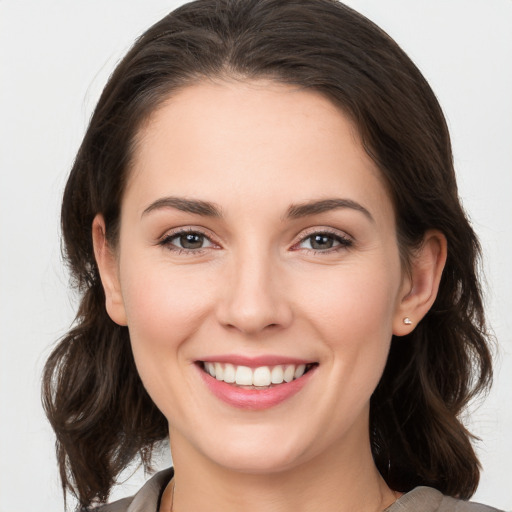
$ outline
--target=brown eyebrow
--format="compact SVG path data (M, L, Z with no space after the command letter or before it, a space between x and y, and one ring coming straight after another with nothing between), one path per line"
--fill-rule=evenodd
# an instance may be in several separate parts
M350 199L341 199L336 198L332 199L327 199L299 204L290 206L287 211L286 217L294 219L317 214L332 210L343 208L347 208L358 211L364 214L370 221L375 222L375 220L367 209L360 204Z
M155 210L166 208L173 208L185 212L208 217L223 217L220 208L214 204L206 201L181 198L172 196L158 199L152 203L143 211L142 216L143 216Z

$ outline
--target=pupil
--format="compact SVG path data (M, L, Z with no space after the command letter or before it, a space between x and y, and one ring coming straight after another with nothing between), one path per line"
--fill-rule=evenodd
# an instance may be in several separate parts
M203 236L198 234L189 233L180 237L180 242L182 247L186 249L194 249L201 248L203 244Z
M314 235L312 238L311 245L313 249L327 249L332 248L333 244L333 240L331 236L327 235Z

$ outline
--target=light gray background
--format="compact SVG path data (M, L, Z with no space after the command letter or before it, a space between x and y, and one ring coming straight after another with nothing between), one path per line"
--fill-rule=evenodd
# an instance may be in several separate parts
M59 239L59 203L66 177L98 95L112 69L137 35L181 2L168 0L0 0L0 487L0 512L63 510L53 450L54 439L41 410L39 394L41 368L53 342L65 332L73 318L76 302L67 288L67 278L61 261ZM483 467L482 483L474 499L512 510L512 273L510 267L512 249L512 0L351 0L346 2L372 19L392 35L418 65L438 95L451 128L461 196L484 246L485 255L486 293L489 317L499 342L495 387L484 404L473 408L467 425L482 439L477 445ZM115 491L115 497L134 492L144 477L139 470L130 481Z

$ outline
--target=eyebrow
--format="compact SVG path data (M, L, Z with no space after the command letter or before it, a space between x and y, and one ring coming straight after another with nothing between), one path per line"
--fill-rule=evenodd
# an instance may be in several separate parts
M214 204L206 201L189 199L174 197L171 196L158 199L152 203L143 211L142 216L146 215L153 211L168 208L173 208L185 212L202 216L211 217L223 217L220 208Z
M337 209L347 208L362 212L370 221L375 222L369 211L361 205L353 200L334 198L308 202L289 206L285 218L295 219L318 214ZM205 201L188 199L170 196L158 199L152 203L143 211L142 216L144 216L155 210L169 208L173 208L185 212L208 217L214 217L218 218L222 217L221 209L213 203Z
M288 208L286 215L287 218L295 219L318 214L333 210L348 208L363 213L370 221L375 222L374 218L367 209L360 204L352 200L348 199L333 198L293 205Z

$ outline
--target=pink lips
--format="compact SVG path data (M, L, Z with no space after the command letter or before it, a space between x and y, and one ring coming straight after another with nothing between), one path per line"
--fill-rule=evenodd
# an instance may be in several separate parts
M264 410L275 406L289 399L303 388L315 373L316 365L301 377L290 382L274 385L268 388L257 389L241 387L218 380L206 373L198 363L197 368L204 383L215 396L224 402L236 408L248 410ZM262 366L269 366L293 364L297 365L311 363L306 360L276 356L263 356L252 358L241 356L215 356L206 358L202 361L209 362L230 363L234 365L241 365L256 368Z
M219 355L217 356L210 356L200 360L204 362L209 362L230 363L237 366L247 366L253 368L264 366L269 366L293 364L298 365L311 363L311 361L302 359L272 355L252 357L237 355Z

